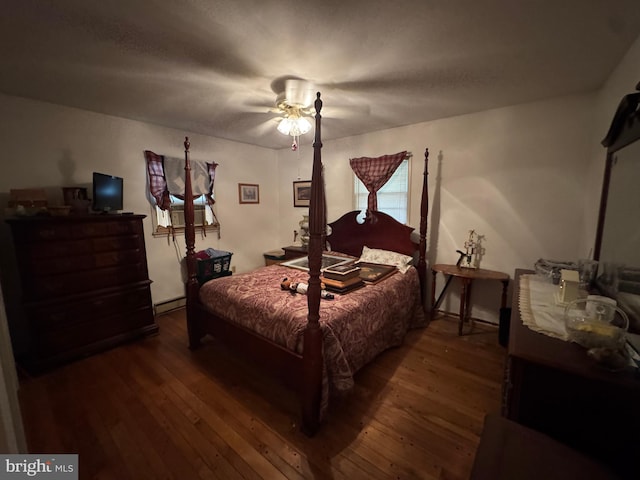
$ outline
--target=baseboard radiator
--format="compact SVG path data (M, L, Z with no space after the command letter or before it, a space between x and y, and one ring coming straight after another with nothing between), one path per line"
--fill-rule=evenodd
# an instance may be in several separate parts
M173 311L182 308L186 306L186 297L182 296L177 298L154 304L154 314L159 315Z

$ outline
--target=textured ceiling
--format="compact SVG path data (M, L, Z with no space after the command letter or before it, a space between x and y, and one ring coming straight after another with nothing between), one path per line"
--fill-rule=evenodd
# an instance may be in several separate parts
M314 81L323 98L323 139L327 140L550 97L598 89L640 33L640 10L637 0L397 0L319 0L313 3L302 0L109 0L104 2L81 0L3 0L0 21L0 92L61 104L271 148L286 148L291 140L276 131L276 115L268 110L275 104L277 86L287 75Z

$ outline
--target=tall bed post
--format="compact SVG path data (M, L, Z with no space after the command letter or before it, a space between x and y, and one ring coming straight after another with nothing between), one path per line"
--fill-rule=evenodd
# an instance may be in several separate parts
M419 250L418 271L421 289L421 297L423 309L426 311L426 306L427 302L426 295L426 239L427 228L428 208L428 162L429 152L427 147L425 151L422 194L421 201L420 228Z
M305 434L312 435L318 430L320 420L319 415L321 398L323 358L322 353L322 333L319 323L319 313L321 296L320 273L322 259L324 234L326 230L325 205L325 197L321 155L321 114L322 102L318 91L315 103L315 131L309 215L309 245L308 249L309 281L307 294L308 310L307 325L304 333L303 348L303 374L301 394L302 406L302 429Z
M184 145L185 151L185 184L184 201L185 231L187 278L186 287L187 315L187 324L190 349L198 346L201 338L203 334L198 333L198 329L194 321L196 313L196 304L198 296L199 286L196 273L195 238L194 212L192 186L191 183L191 171L189 153L190 142L188 137L185 137Z

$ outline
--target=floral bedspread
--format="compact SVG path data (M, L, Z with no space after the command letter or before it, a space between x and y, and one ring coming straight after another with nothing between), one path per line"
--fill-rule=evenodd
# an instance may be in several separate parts
M336 294L334 300L322 299L320 306L320 322L324 340L323 347L325 370L325 384L331 391L344 392L353 387L353 374L383 351L401 344L406 333L410 328L422 326L427 322L421 306L418 274L414 267L403 274L399 272L376 284L369 285L342 295ZM292 281L308 282L308 272L278 265L273 265L250 272L211 280L200 287L200 299L209 311L242 325L291 350L302 353L304 332L307 322L307 296L280 289L281 282L286 278Z

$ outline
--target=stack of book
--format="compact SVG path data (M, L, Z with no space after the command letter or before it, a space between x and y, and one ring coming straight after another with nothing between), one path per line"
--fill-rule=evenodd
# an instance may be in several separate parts
M358 262L356 265L360 267L360 273L359 275L365 284L375 284L384 280L398 271L397 267L390 265L378 264L363 262Z
M361 268L352 263L324 268L322 276L322 282L324 283L327 290L338 293L345 293L365 285L363 281L360 277Z

